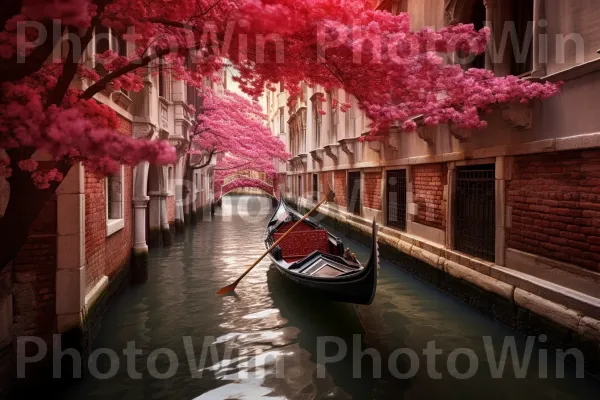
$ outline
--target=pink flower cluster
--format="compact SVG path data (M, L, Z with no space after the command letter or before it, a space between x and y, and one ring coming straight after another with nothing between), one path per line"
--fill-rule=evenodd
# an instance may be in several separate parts
M47 171L36 171L32 173L32 180L34 184L37 188L42 190L49 188L51 183L54 182L60 183L63 179L63 175L55 168Z

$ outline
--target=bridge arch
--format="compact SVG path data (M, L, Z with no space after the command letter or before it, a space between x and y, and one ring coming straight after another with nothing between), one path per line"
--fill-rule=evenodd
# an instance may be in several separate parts
M216 203L220 201L222 197L239 189L248 188L258 189L273 198L275 198L275 189L272 180L264 180L259 177L252 177L245 174L235 174L227 177L221 187L215 199Z

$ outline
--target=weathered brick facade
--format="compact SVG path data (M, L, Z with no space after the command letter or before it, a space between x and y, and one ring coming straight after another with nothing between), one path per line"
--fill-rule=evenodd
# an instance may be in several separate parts
M167 213L168 224L173 224L175 220L175 196L168 196L166 199Z
M508 206L512 208L512 226L508 231L508 246L517 249L570 263L594 270L600 269L600 150L576 151L515 157L513 178L508 184Z
M339 205L345 207L347 202L347 192L346 173L345 169L340 171L334 171L334 190L336 194L335 202Z
M329 171L331 172L323 172L319 174L319 200L326 196L331 185L332 185L333 173L333 172Z
M30 230L30 235L27 242L13 261L13 328L16 336L29 335L44 337L48 342L55 329L55 310L56 306L55 293L56 282L57 218L57 206L56 199L54 195L45 205L36 221Z
M86 172L85 177L85 216L86 220L85 229L86 277L86 291L91 290L96 283L104 276L114 276L129 258L133 244L132 226L133 222L132 211L132 167L124 167L124 179L122 187L124 191L124 228L107 237L106 232L106 207L105 178ZM125 135L131 135L132 130L130 122L122 118L120 120L119 132Z
M373 209L380 210L382 209L381 198L381 189L382 179L381 172L377 171L378 172L366 172L363 174L364 182L364 198L363 202L364 206Z
M421 224L444 230L446 225L446 200L444 200L444 187L447 183L447 165L441 164L435 164L415 165L412 169L413 197L414 201L418 206L418 215L416 215L414 221Z

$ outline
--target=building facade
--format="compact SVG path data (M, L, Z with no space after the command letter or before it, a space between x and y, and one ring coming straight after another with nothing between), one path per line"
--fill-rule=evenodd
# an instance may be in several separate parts
M92 339L112 294L129 281L146 282L148 270L148 247L170 245L172 234L183 229L187 224L209 217L213 198L214 160L203 168L196 169L191 166L205 163L207 155L187 153L190 143L190 130L194 127L195 117L190 106L199 107L200 97L197 89L170 78L170 74L159 73L149 69L144 81L144 89L137 93L107 90L95 96L96 100L111 107L118 114L120 134L146 140L165 139L178 149L178 160L172 165L161 166L142 163L135 167L123 166L117 174L106 177L91 173L80 163L73 166L31 229L28 241L11 264L0 273L0 389L0 398L4 397L9 380L14 379L17 337L34 336L42 339L51 350L53 334L62 334L63 347L83 348ZM129 46L108 29L98 29L86 52L85 62L102 75L102 65L95 65L94 54L111 49L126 54ZM52 356L50 351L45 360L32 366L26 373L26 378L52 373ZM0 218L4 212L10 194L6 181L0 178ZM35 157L42 165L47 156L36 153ZM85 87L87 81L79 80L75 84Z
M340 89L329 92L305 86L293 110L288 108L286 91L265 92L272 131L282 137L293 157L279 171L286 196L300 207L311 207L331 186L336 192L335 203L322 207L322 214L344 229L364 235L370 234L369 222L374 219L380 224L380 245L401 260L419 260L421 267L410 270L418 275L448 279L474 285L501 302L509 302L511 308L567 329L573 337L600 342L600 120L593 100L600 87L600 31L594 28L600 18L600 11L593 1L565 0L535 0L514 2L507 0L383 0L378 7L395 13L409 12L413 30L428 26L437 28L456 23L474 23L476 27L491 26L494 46L486 55L471 58L464 66L487 68L502 76L509 74L542 81L564 82L559 95L534 105L499 105L486 117L488 128L480 130L461 130L451 126L425 127L416 117L417 132L388 132L383 141L360 141L360 136L368 133L369 123L353 98ZM346 113L332 107L332 100L353 104ZM524 325L515 312L506 318L511 325ZM600 347L594 346L595 355L600 355Z

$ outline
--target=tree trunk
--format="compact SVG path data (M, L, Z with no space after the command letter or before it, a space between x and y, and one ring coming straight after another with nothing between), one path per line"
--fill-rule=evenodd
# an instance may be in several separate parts
M51 184L50 188L43 190L38 189L33 183L29 172L22 171L18 167L12 169L12 176L7 180L10 187L10 195L8 204L3 218L0 219L0 237L3 239L0 242L0 272L4 269L10 261L14 259L27 240L30 228L37 218L46 203L52 196L55 192L59 184L55 183ZM66 176L70 168L69 164L62 162L58 162L55 167Z

